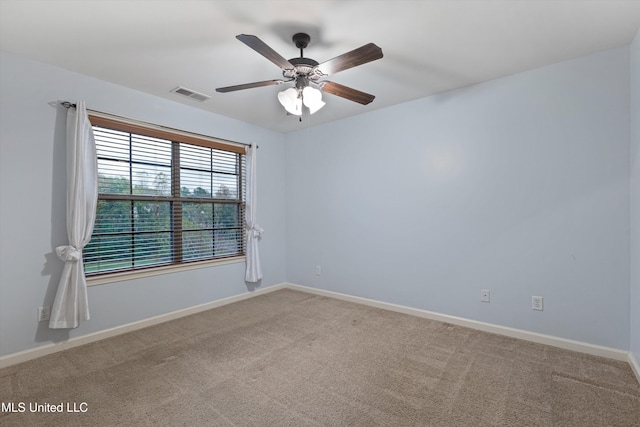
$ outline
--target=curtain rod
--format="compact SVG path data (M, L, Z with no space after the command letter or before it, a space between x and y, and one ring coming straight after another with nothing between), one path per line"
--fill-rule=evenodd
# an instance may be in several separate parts
M172 128L160 125L153 124L153 126L158 126L165 129L172 131L181 132L186 132L205 137L210 138L221 140L232 144L236 144L244 146L250 146L251 144L244 143L240 142L225 140L221 138L217 138L199 134L197 134L190 132ZM68 101L61 101L60 105L67 109L72 108L76 108L76 104ZM132 121L134 120L108 113L105 113L93 110L87 109L88 111L93 112L100 114L104 114L110 116L120 118L124 120ZM259 145L256 145L256 149L259 148Z

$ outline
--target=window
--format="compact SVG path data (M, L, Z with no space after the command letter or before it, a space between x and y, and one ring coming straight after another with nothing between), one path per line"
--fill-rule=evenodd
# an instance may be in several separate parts
M95 225L91 240L83 250L84 267L87 276L244 255L244 206L245 162L244 147L181 132L116 121L99 116L90 115L95 138L98 161L98 201Z

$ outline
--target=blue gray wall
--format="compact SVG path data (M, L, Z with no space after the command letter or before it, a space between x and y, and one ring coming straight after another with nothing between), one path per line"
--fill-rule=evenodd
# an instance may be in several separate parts
M520 329L622 349L629 348L629 49L625 47L572 60L392 107L287 135L287 281L295 283ZM544 296L544 312L531 311L531 296ZM481 289L491 290L491 303L480 303ZM315 265L321 265L321 276L315 275Z
M630 48L631 68L631 172L630 176L631 184L631 250L630 305L630 324L630 348L636 361L640 365L640 32L639 30Z
M65 216L66 185L65 136L66 111L49 104L58 100L86 100L88 108L171 127L246 143L259 142L259 221L265 230L261 244L264 275L262 288L285 281L285 216L284 165L285 155L283 135L194 108L46 65L3 53L0 59L0 118L0 189L1 199L0 232L0 355L5 355L63 339L79 336L246 292L248 288L244 282L244 263L227 265L89 287L91 319L70 332L49 330L46 322L36 323L36 307L52 303L62 267L54 252L55 247L67 242Z

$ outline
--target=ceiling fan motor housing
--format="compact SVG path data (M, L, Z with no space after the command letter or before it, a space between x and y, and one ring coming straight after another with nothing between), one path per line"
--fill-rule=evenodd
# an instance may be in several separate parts
M294 66L295 74L299 76L307 76L311 77L314 71L314 67L318 66L318 62L312 59L308 58L300 57L302 58L293 58L288 61ZM290 77L295 77L294 75Z

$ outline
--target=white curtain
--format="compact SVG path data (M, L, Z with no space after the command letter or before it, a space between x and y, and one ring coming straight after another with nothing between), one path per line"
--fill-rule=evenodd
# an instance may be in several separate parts
M84 101L76 103L76 108L69 108L67 115L67 139L66 143L67 157L67 188L66 221L69 244L55 248L58 257L65 262L52 308L49 328L76 328L80 321L90 319L89 313L86 282L82 259L82 251L86 244L90 241L95 219L98 189L97 184L97 161L95 143L91 125L88 118Z
M256 218L257 192L256 163L256 155L257 147L253 143L247 150L247 156L246 160L247 170L247 186L246 195L245 226L247 235L246 262L246 271L245 278L246 282L257 282L263 277L259 255L258 242L260 235L264 231L258 224Z

